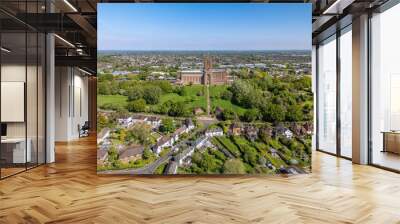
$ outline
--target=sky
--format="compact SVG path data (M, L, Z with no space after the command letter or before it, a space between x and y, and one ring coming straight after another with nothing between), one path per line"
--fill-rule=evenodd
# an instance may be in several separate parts
M98 50L138 50L142 51L161 50L311 50L311 4L290 4L236 3L177 3L173 4L159 3L100 3L98 7Z

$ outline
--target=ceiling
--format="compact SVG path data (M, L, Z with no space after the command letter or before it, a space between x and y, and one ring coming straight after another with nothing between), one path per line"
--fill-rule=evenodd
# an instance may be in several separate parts
M55 41L56 66L60 65L78 66L92 74L96 74L97 42L97 17L96 4L100 1L94 0L0 0L0 19L1 29L4 37L14 41L14 44L10 42L9 45L18 45L14 47L13 54L18 54L20 48L24 47L23 42L21 46L20 40L24 35L25 31L31 32L50 32L56 34ZM28 46L28 53L30 50L30 46Z
M1 28L3 32L16 33L27 30L43 32L53 32L58 35L55 42L56 46L56 65L68 65L78 66L94 74L96 73L97 43L97 3L136 2L187 2L189 1L169 0L59 0L0 0L0 16ZM351 21L351 17L379 6L388 0L265 0L240 0L234 2L258 2L281 3L302 3L300 2L312 3L313 13L312 21L313 43L317 43L320 38L335 32L337 24L345 25L345 22L338 23L338 21ZM222 0L193 0L189 2L233 2Z

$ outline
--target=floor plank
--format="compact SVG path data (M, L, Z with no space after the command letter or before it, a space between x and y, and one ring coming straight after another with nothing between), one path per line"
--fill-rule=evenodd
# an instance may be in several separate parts
M210 177L158 177L100 176L96 175L96 139L91 137L66 144L57 144L56 163L40 167L0 181L0 223L400 223L400 175L368 166L353 165L348 161L317 152L313 153L313 173L288 177L276 176Z

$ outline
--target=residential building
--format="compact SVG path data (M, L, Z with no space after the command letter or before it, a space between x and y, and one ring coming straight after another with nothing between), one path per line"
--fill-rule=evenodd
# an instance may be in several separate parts
M151 127L152 125L152 128L156 129L160 127L162 121L161 118L153 116L149 117L148 117L146 121L146 123L150 125Z
M121 125L121 126L126 128L131 126L133 124L133 120L132 117L129 116L125 118L119 118L118 120L118 124Z
M242 125L239 123L234 123L230 125L229 132L232 135L237 136L242 134Z
M101 165L104 164L104 163L106 160L108 156L108 150L98 150L97 153L97 164Z
M135 115L133 116L132 117L132 122L135 123L143 123L147 122L148 118L147 116L141 115Z
M223 136L223 132L222 128L218 127L213 128L209 129L205 132L205 136L207 137L222 136Z
M253 126L250 125L246 126L244 130L246 138L251 141L255 141L258 137L258 130L259 132L258 128L257 128Z
M197 149L199 149L208 145L207 143L209 140L210 139L206 136L204 136L199 138L195 141L194 146Z
M128 146L119 153L119 159L124 163L128 163L131 161L141 158L144 150L144 146L138 145L134 146Z
M193 122L192 119L188 118L187 120L186 118L184 123L190 132L192 130L196 127L195 126Z
M160 139L152 148L153 152L157 154L159 154L164 148L168 147L172 147L176 140L176 136L172 136L174 135L170 136L165 136Z
M165 172L165 174L176 174L178 170L178 166L177 162L173 161L170 161L167 166Z

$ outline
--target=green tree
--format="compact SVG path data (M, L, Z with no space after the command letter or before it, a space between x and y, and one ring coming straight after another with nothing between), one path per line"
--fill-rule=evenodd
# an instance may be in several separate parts
M147 160L153 157L154 155L152 151L148 148L145 148L142 155L142 159Z
M146 101L143 99L138 99L128 103L127 106L128 111L133 112L144 112L146 108Z
M285 118L285 114L286 112L283 106L279 104L276 104L270 103L266 105L264 110L263 113L263 118L265 121L272 122L279 122L284 120Z
M237 159L233 159L231 160L227 160L224 164L223 169L223 173L226 174L244 174L246 173L244 164L243 164L241 160Z
M129 90L128 93L128 101L132 101L140 99L143 97L143 89L137 86L135 86L135 87Z
M236 113L231 109L230 108L226 108L222 113L222 119L225 121L230 120L234 120L238 117L236 117Z
M155 105L156 104L159 102L162 92L161 88L157 86L149 86L144 89L143 97L147 104Z
M151 144L150 138L151 132L151 128L149 125L143 124L137 124L139 125L135 125L130 131L130 133L140 144L144 145L148 146L147 145Z
M175 89L175 93L176 93L181 96L186 96L187 94L187 89L183 86L179 87L176 87Z
M255 166L257 163L258 154L255 148L251 147L246 145L245 148L243 157L245 162L246 162L252 165L253 166Z
M175 124L173 119L169 118L165 118L161 120L163 121L162 122L160 127L159 130L164 133L172 133L175 129Z
M179 102L175 102L171 103L170 108L168 112L168 115L173 116L184 116L186 114L185 107L185 103L181 101Z
M97 119L97 125L99 129L100 130L108 126L108 121L107 117L101 114L98 114Z
M127 131L124 129L120 129L119 132L119 139L121 142L125 142L127 134Z
M111 81L113 79L113 75L109 73L104 73L106 74L99 74L98 77L98 81L100 82L107 81Z
M103 95L109 95L111 94L111 90L109 86L108 86L106 82L99 82L98 85L98 89L97 87L98 94Z
M254 109L249 109L244 113L243 118L246 122L253 122L259 119L260 119L261 115L260 111L256 108L252 108Z
M169 81L155 81L154 84L158 86L164 93L169 93L173 92L173 87Z
M303 119L303 113L301 105L296 104L288 107L286 115L286 120L291 121L302 121Z
M231 101L233 95L231 91L227 90L223 92L222 92L220 97L225 100Z
M158 113L163 114L168 114L168 113L170 110L173 103L171 100L169 100L161 104L158 108Z
M119 160L119 155L117 149L113 146L111 146L109 150L108 148L108 155L107 160L110 165L115 168L116 168L120 167L121 163Z
M210 153L204 152L206 153L203 153L202 159L200 163L201 166L205 173L214 173L218 172L220 167L218 163L219 159L218 161L214 156L209 154Z

